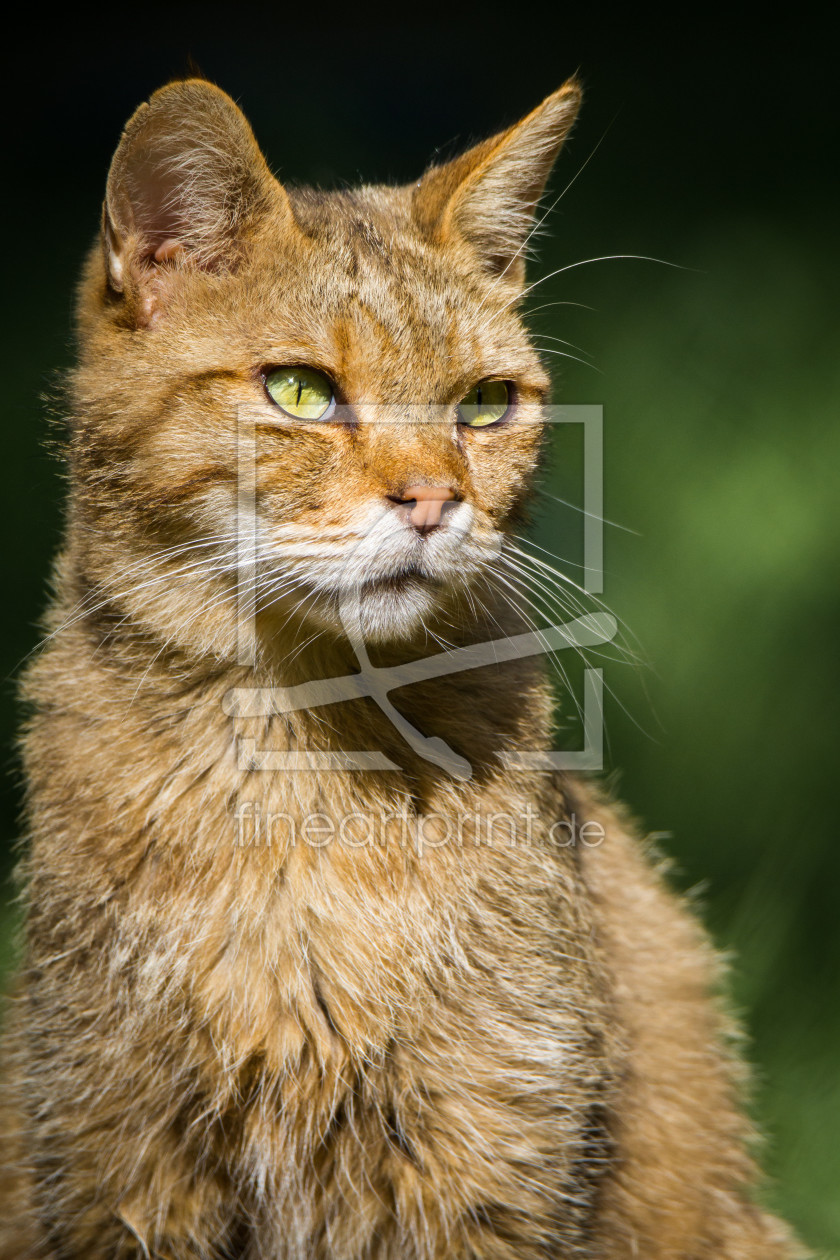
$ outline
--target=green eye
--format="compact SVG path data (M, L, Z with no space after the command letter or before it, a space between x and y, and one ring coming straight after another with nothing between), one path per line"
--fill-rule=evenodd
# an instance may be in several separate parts
M334 412L335 402L333 388L329 380L321 373L313 369L299 367L284 367L270 370L265 377L265 387L272 400L286 413L293 418L305 420L326 420Z
M509 408L510 394L508 384L504 381L488 379L480 382L467 394L458 406L458 418L460 422L471 427L484 427L494 424L505 416Z

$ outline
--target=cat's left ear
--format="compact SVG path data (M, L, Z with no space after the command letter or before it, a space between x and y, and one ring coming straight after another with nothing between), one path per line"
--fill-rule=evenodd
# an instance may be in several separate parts
M533 226L535 211L555 159L576 118L582 94L578 81L572 78L517 124L444 165L431 169L417 185L413 196L414 216L440 243L462 243L471 248L483 268L514 290L523 287L526 243Z
M247 120L228 95L204 79L173 82L156 92L129 120L111 164L103 213L103 248L109 289L125 299L137 324L154 323L175 274L182 269L223 270L235 267L249 238L265 215L294 223L287 195L269 170Z

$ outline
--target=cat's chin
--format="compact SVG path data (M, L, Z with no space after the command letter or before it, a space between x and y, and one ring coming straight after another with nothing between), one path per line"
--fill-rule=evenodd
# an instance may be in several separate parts
M356 627L366 645L394 645L420 642L427 637L427 631L441 621L444 634L456 615L460 601L456 589L444 581L415 574L400 574L366 581L346 601L337 593L329 595L322 591L304 602L306 609L306 622L311 626L332 632L345 639Z
M366 642L374 644L395 643L417 639L441 611L441 605L446 602L446 590L440 582L414 577L378 580L366 583L360 591L359 610L362 632Z

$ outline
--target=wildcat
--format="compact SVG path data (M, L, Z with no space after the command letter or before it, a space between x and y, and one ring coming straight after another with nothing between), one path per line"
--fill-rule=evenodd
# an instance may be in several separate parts
M318 683L366 674L523 630L523 616L494 579L537 467L548 380L517 309L536 204L579 105L579 86L570 81L517 125L427 173L414 185L328 193L283 187L270 173L243 115L225 94L201 79L163 87L129 121L109 171L101 234L86 267L78 304L79 361L70 383L69 501L46 646L25 676L27 817L25 961L5 1034L3 1257L429 1260L434 1257L770 1260L799 1254L784 1225L757 1208L731 1028L715 1000L718 962L694 917L666 885L657 859L594 782L505 762L502 753L551 748L552 701L542 659L534 654L423 678L386 696L357 691L314 705ZM557 820L599 826L603 844L569 843ZM486 844L481 819L514 818L509 842Z

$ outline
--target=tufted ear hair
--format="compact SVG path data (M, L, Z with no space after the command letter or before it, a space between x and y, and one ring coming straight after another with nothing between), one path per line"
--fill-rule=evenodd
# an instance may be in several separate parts
M417 185L413 197L415 217L425 229L441 242L451 242L454 237L471 247L483 267L515 290L524 284L524 257L527 239L533 225L535 211L555 159L576 118L582 95L578 82L572 78L520 122L444 165L431 169Z
M270 213L293 216L285 192L271 174L244 115L226 94L205 80L193 79L168 84L140 106L127 124L111 164L103 213L103 243L108 283L113 291L135 301L138 323L152 323L165 296L167 278L184 266L216 271L234 266L247 236L262 215Z

